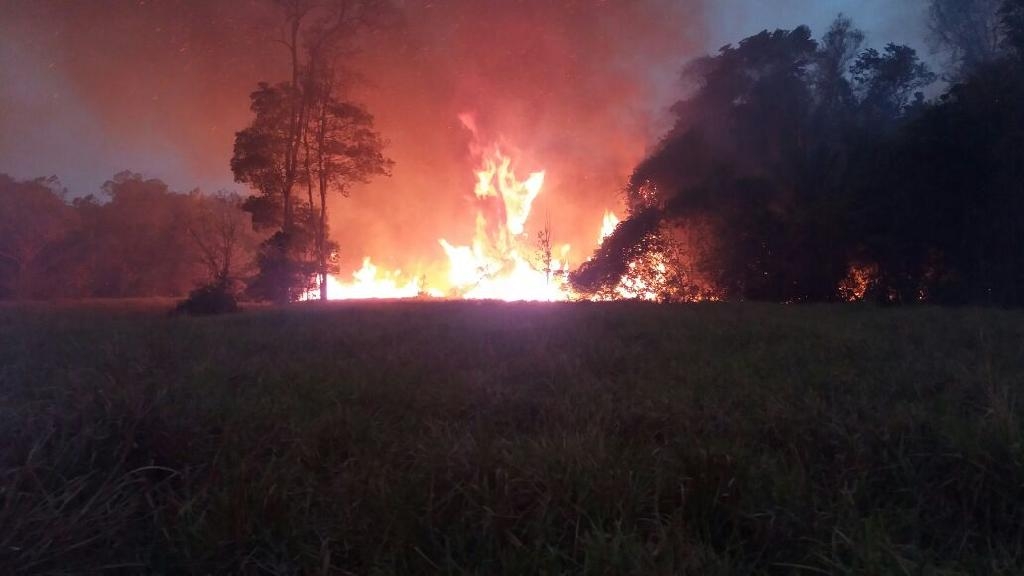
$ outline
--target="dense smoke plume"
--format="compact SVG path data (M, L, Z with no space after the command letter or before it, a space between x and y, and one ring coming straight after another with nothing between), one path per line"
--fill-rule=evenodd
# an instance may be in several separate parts
M574 244L573 257L582 260L593 247L604 208L619 206L622 183L664 127L664 106L670 102L679 63L701 51L700 4L673 0L607 1L412 0L399 3L401 21L358 39L360 53L348 63L358 74L348 93L374 112L396 164L393 177L356 190L350 199L335 199L332 218L333 234L342 245L342 269L354 268L364 254L413 274L420 263L444 260L437 238L467 239L472 234L473 138L459 120L459 114L472 114L482 137L500 143L515 156L520 173L547 170L547 181L527 230L532 235L549 220L557 242ZM0 153L9 159L0 168L22 175L55 174L63 178L74 196L88 194L116 170L129 169L166 180L174 189L234 187L228 166L233 136L250 118L247 95L259 80L286 80L286 50L275 42L277 17L270 0L107 0L92 2L48 0L28 3L6 2L0 24L4 42L0 64L7 79L0 91L5 113ZM97 165L94 158L114 156L122 163L112 171ZM62 148L39 154L39 142L62 142ZM45 131L67 131L58 138Z

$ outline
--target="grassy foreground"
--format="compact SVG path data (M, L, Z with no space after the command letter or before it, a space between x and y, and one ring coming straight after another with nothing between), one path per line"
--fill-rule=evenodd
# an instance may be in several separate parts
M420 302L256 310L226 318L172 318L145 306L0 307L0 574L74 573L255 574L1024 574L1024 427L1020 418L1024 385L1024 313L989 310L881 309L866 307L719 305L670 307L627 303L563 305Z

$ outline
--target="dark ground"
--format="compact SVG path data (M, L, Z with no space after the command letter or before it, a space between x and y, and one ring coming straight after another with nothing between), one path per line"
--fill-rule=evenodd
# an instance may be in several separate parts
M0 306L0 573L321 574L1019 574L1024 572L1024 433L1020 416L1024 377L1024 313L974 309L884 309L862 306L535 304L395 302L251 310L231 317L166 317L166 304Z

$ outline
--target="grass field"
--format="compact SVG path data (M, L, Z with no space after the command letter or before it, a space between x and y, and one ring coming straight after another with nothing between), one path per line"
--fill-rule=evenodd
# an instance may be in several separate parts
M970 309L744 305L660 306L628 303L563 305L411 302L263 309L220 318L167 317L160 306L118 305L0 307L0 573L319 574L1024 574L1024 424L1024 312Z

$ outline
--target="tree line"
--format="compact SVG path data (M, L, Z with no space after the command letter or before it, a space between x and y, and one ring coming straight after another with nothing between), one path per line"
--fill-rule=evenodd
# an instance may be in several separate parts
M164 182L124 171L105 183L100 193L68 200L66 191L55 178L19 181L0 173L0 298L180 297L199 285L218 283L239 286L253 274L253 264L260 237L251 228L249 215L242 211L243 198L233 193L201 194L197 189L187 193L172 192Z
M637 284L650 288L663 300L729 299L792 302L869 299L883 301L1024 305L1024 51L1024 0L934 0L931 5L932 38L952 57L944 91L930 100L923 93L939 79L909 46L889 44L880 49L864 47L864 34L842 15L819 40L804 25L791 30L764 31L688 64L682 74L690 92L674 105L675 124L652 153L636 167L625 189L629 214L595 254L572 275L573 285L584 294L610 295Z
M585 297L653 297L668 301L719 299L794 302L870 299L885 302L1024 304L1024 0L931 0L932 39L950 56L950 66L940 78L909 46L864 47L865 35L842 15L816 40L807 26L759 33L684 66L685 95L672 108L676 121L653 152L636 167L624 189L629 213L593 256L571 275L572 286ZM252 189L253 195L174 193L162 182L125 171L106 183L99 194L69 201L55 178L20 181L0 174L0 298L181 296L200 283L232 295L244 288L254 298L285 302L318 291L326 299L326 276L336 268L328 221L329 197L349 194L356 185L390 173L392 165L369 110L345 97L353 75L342 66L360 31L387 24L395 8L385 0L274 0L281 12L281 41L290 59L289 81L261 82L249 98L253 121L237 133L230 165L236 180Z
M347 196L355 185L389 173L393 162L383 154L386 143L374 127L374 118L364 107L343 97L354 75L343 66L361 31L391 24L397 15L389 0L271 0L279 11L280 42L287 50L291 72L288 82L260 82L249 98L254 120L236 135L230 166L237 182L249 186L252 195L174 193L162 182L125 171L103 185L101 194L69 200L56 178L21 181L0 174L0 298L107 297L181 296L188 293L209 311L234 308L234 297L244 291L250 298L288 303L317 290L321 299L327 299L326 277L337 269L328 223L329 196L336 194Z

